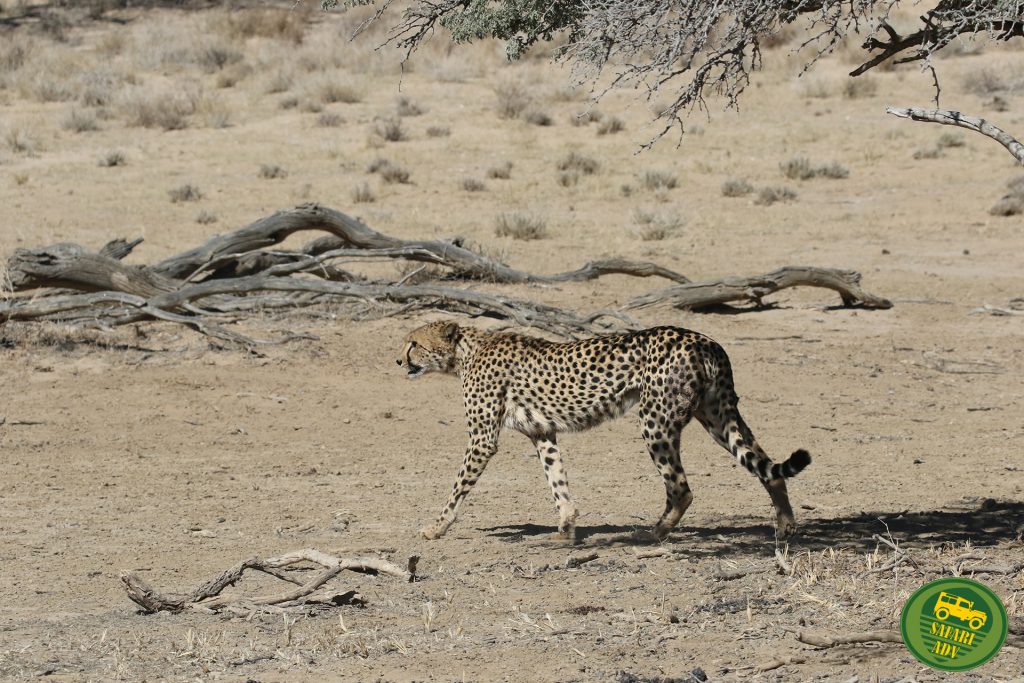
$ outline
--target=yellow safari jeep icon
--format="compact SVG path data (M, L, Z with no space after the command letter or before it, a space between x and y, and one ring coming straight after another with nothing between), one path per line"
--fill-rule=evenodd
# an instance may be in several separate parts
M985 624L988 616L985 612L973 609L974 603L956 595L940 592L933 611L936 618L942 622L952 616L967 623L972 630L976 630Z

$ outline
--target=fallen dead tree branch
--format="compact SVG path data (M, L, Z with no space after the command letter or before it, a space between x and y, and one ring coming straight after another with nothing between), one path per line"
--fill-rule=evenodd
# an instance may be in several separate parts
M858 644L878 642L885 643L903 643L901 635L895 631L881 630L858 633L834 635L829 635L792 629L788 627L782 627L787 631L794 633L797 640L803 643L824 649L849 644Z
M162 593L151 587L135 573L122 572L120 577L130 599L147 612L195 610L205 612L215 612L222 609L249 610L255 607L301 608L312 603L343 604L361 598L353 591L343 594L318 598L313 594L343 571L388 575L410 582L415 579L416 557L410 557L407 570L381 558L341 558L313 549L303 549L275 557L263 559L250 557L223 571L202 584L186 595ZM255 596L221 595L223 590L239 581L246 570L260 571L296 586L280 593ZM304 565L315 565L323 568L309 579L300 578L297 572L284 571Z
M1024 145L1004 130L979 117L967 116L955 111L937 110L927 110L919 108L903 108L887 107L886 113L899 117L921 122L929 122L960 127L979 133L993 139L1006 148L1019 164L1024 164Z
M328 301L342 304L352 319L433 310L496 318L521 327L533 327L567 339L642 326L623 311L663 303L695 308L736 300L755 300L781 288L804 285L828 287L840 292L844 303L878 309L892 305L859 289L859 274L849 271L789 267L761 276L692 283L683 275L654 264L615 258L591 262L577 269L548 276L519 271L464 247L461 240L404 240L381 234L346 214L311 203L277 213L152 266L129 265L121 262L141 241L114 240L94 254L73 243L17 250L8 261L8 278L15 292L44 288L43 296L16 296L0 301L0 320L55 320L104 329L153 318L187 325L210 337L249 346L283 342L303 335L287 335L275 340L255 339L225 326L263 310L300 307ZM446 267L449 279L470 279L517 284L580 282L612 274L666 278L678 284L633 300L623 310L601 310L587 315L537 302L441 283L413 283L408 275L395 282L371 282L338 266L340 261L396 259ZM296 251L269 249L296 232L317 230L327 232Z
M809 267L788 266L763 275L747 277L731 277L671 286L638 297L627 303L624 308L628 310L642 308L661 303L668 303L677 308L695 309L736 302L749 302L759 306L764 305L762 299L766 296L787 288L801 286L825 288L838 292L844 305L875 309L887 309L893 306L889 300L866 292L860 286L861 275L855 271Z

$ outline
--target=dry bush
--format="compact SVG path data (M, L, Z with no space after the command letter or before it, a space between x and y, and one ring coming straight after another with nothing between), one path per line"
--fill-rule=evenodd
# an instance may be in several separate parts
M263 179L283 179L288 176L288 172L280 166L275 164L263 164L260 168L258 176Z
M760 205L768 206L780 201L784 202L795 201L797 197L796 192L787 187L764 187L759 192L753 203Z
M604 118L602 112L596 109L591 109L575 114L570 117L570 123L574 126L578 127L600 122Z
M849 78L844 82L843 92L844 96L849 99L858 99L867 98L875 95L878 89L877 81L869 76L861 76L853 78Z
M1007 184L1009 192L990 209L989 213L996 216L1009 216L1018 215L1024 213L1024 175L1020 175L1010 180Z
M723 183L721 190L723 196L732 198L745 196L753 192L754 188L750 183L743 179L729 179Z
M324 104L342 103L347 104L360 103L364 98L364 92L362 86L350 81L341 81L332 78L328 78L315 83L313 87L314 97Z
M219 220L217 215L213 212L205 210L201 210L197 215L195 219L196 223L204 225L211 224Z
M506 161L499 165L488 168L486 172L486 177L490 179L501 179L505 180L510 179L513 166L512 162Z
M11 152L34 156L37 152L39 148L39 144L38 140L22 127L12 127L5 130L3 136L4 143Z
M553 120L550 115L542 111L536 110L531 110L523 113L523 120L530 124L545 127L553 125Z
M29 174L24 172L13 173L13 180L17 186L23 186L27 184L30 179Z
M527 86L519 81L511 80L504 80L493 87L496 98L496 110L500 118L509 119L520 118L533 104L533 98Z
M231 121L231 111L226 101L217 97L202 97L197 104L196 114L201 118L205 126L211 128L224 128L229 126Z
M598 125L597 134L600 135L605 135L618 133L625 130L625 123L620 118L612 116Z
M913 154L913 158L917 160L924 159L932 159L944 157L944 153L942 149L936 146L931 148L918 148Z
M450 136L451 132L450 128L445 126L431 126L426 129L426 135L431 138L448 137Z
M263 91L267 94L275 94L289 91L294 80L294 75L292 71L282 68L280 68L275 71L271 72L265 81Z
M580 173L574 169L573 170L560 172L557 178L558 184L563 187L572 187L578 185L580 177Z
M473 178L466 178L461 181L462 189L468 192L480 192L486 190L486 186L481 180Z
M161 128L165 130L179 130L189 127L189 116L195 113L201 98L201 93L193 88L183 88L172 91L151 91L141 88L134 88L122 97L118 106L128 125L150 128Z
M8 34L0 45L0 74L8 74L20 70L25 64L32 49L32 45L29 40L17 34L13 35Z
M396 105L396 114L400 117L413 117L422 115L426 111L424 109L409 98L405 96L402 96L398 98Z
M557 162L556 166L559 171L575 171L583 175L593 175L599 170L600 166L599 162L594 158L585 156L574 151L572 151Z
M403 167L395 164L389 160L382 158L377 158L368 165L367 172L372 173L379 174L384 182L388 184L408 184L410 181L410 172Z
M633 214L635 224L634 232L642 241L661 241L674 235L683 224L683 219L675 212L656 212L636 209Z
M285 110L297 108L299 104L299 98L294 96L290 96L281 99L278 105L281 109Z
M95 113L89 110L82 110L75 108L71 108L62 119L61 124L63 129L78 133L97 131L100 128Z
M199 188L189 183L187 183L168 191L169 196L172 203L177 203L197 201L203 198L203 194Z
M936 147L940 149L962 147L966 145L965 137L961 134L952 132L947 132L940 135L936 142Z
M849 177L849 170L837 162L813 167L809 160L804 157L795 157L779 164L780 169L787 178L793 180L805 180L817 177L823 177L833 179L843 179Z
M338 127L344 122L344 118L339 114L332 112L324 112L319 114L316 121L316 125L322 127Z
M376 201L376 196L369 184L365 182L354 187L351 192L351 198L354 203L371 203Z
M83 74L79 80L80 91L78 100L82 105L92 107L101 107L113 104L120 88L127 83L131 83L137 79L129 77L104 69L98 69Z
M100 158L98 165L102 167L114 167L126 165L126 157L124 153L118 150L111 150Z
M310 99L303 102L301 107L302 111L310 113L319 113L323 111L324 107L319 101Z
M653 191L662 190L670 190L676 188L678 184L678 180L676 176L670 172L658 170L649 170L644 172L640 178L641 183L645 189Z
M537 215L520 212L507 212L499 214L496 218L495 234L500 237L509 237L519 240L536 240L545 238L547 234L547 224L544 218Z
M280 8L244 8L232 9L225 14L223 19L226 32L232 39L243 40L254 37L270 38L294 44L300 44L305 36L308 18L308 13L295 10L304 5L297 5L289 9Z
M395 142L404 141L408 139L400 118L379 119L374 125L373 131L375 135L388 142Z
M1005 97L1001 95L994 95L984 106L993 110L993 111L1001 113L1009 111L1011 107L1009 100Z
M220 89L226 89L235 87L239 83L252 74L254 70L252 66L243 62L241 62L221 71L217 76L215 83L216 87Z

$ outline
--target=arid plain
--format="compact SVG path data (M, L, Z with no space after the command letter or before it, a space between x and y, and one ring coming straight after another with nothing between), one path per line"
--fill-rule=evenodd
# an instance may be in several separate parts
M845 45L801 78L796 33L771 48L736 112L712 109L640 153L659 130L638 90L611 91L596 105L547 54L509 65L498 43L451 48L440 35L404 67L378 28L353 43L346 38L367 12L343 15L301 6L198 11L122 10L95 17L42 9L25 22L5 21L26 9L4 4L0 42L0 253L69 240L96 250L113 237L145 238L128 262L153 263L283 208L314 201L360 217L379 231L408 239L460 237L518 269L550 274L611 256L658 262L695 280L764 273L789 264L856 269L866 290L893 300L889 311L850 310L826 289L785 290L764 310L702 314L661 306L636 313L644 323L682 325L716 337L731 354L744 414L764 448L779 460L800 446L815 460L789 487L801 530L777 562L769 502L760 486L694 425L683 434L684 460L696 500L664 545L634 544L628 534L652 525L663 507L663 489L631 416L561 440L580 510L580 543L571 547L551 538L557 516L529 441L510 432L447 537L428 543L416 531L436 516L461 462L465 433L458 381L434 375L410 383L393 364L407 330L443 314L373 316L355 323L331 305L250 319L243 328L272 337L286 330L317 336L248 353L168 322L88 332L53 323L6 323L0 332L0 680L648 681L708 680L1020 680L1024 581L1022 317L975 311L1024 296L1024 218L989 213L1021 173L1005 150L984 137L886 116L884 106L929 106L932 78L911 64L848 80L856 49ZM286 615L141 614L126 596L118 574L132 570L160 589L185 592L245 557L275 555L307 546L350 556L421 557L415 583L352 573L334 579L339 592L356 588L367 603ZM839 635L899 627L899 611L912 590L937 576L1016 565L1016 571L977 574L1005 599L1016 644L975 672L945 676L922 666L899 644L872 643L819 649L798 642L794 630ZM983 116L1024 135L1024 52L961 44L937 61L944 106ZM587 312L616 306L662 283L613 275L586 283L534 286L457 283ZM412 267L351 261L344 268L393 280ZM807 179L791 178L801 158L830 171ZM268 590L270 578L240 582L237 591ZM498 235L500 213L521 229Z

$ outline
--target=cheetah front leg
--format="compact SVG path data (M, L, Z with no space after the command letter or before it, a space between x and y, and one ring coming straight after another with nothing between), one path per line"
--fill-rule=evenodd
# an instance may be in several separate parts
M472 435L466 451L464 461L452 490L442 511L435 523L421 529L420 533L427 539L436 539L443 535L455 520L461 504L483 472L488 462L497 450L497 430L492 433Z
M568 479L559 448L557 446L554 432L536 437L531 437L540 459L543 463L544 471L552 493L554 501L559 511L559 533L563 537L571 540L575 538L575 524L578 514L578 510L570 495L568 485Z

